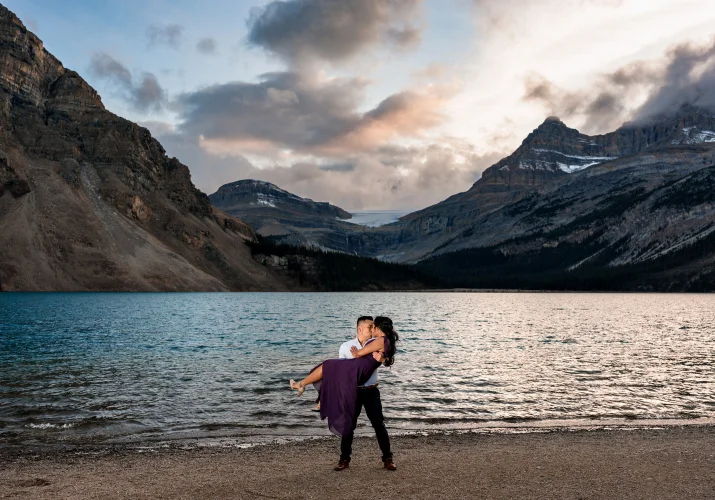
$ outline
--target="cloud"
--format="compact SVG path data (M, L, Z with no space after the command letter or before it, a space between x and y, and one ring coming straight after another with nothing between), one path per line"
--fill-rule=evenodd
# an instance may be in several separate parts
M478 178L483 170L504 156L504 152L495 152L485 155L477 153L473 145L461 140L445 137L436 142L409 146L387 145L370 154L355 154L336 161L312 158L260 168L243 155L214 155L203 147L200 140L173 131L170 125L159 122L147 122L142 125L151 129L170 155L175 156L190 167L194 184L207 193L213 193L223 184L242 179L256 179L271 182L293 193L319 201L328 201L349 210L392 209L417 209L440 201L458 192L468 189Z
M132 76L130 71L123 65L115 59L105 53L94 53L90 62L90 72L95 76L99 78L104 78L113 80L125 86L132 86Z
M564 11L570 10L577 13L578 9L586 6L602 8L616 8L621 6L625 0L472 0L472 4L477 8L477 22L484 31L499 31L510 36L521 31L523 26L533 21L533 13L540 11L545 12L552 11L564 13Z
M183 37L184 27L177 24L173 24L159 25L155 24L147 27L146 32L149 47L165 45L178 50Z
M140 83L133 88L131 92L133 102L135 107L141 110L160 109L162 103L165 99L165 93L156 78L152 73L144 73Z
M589 87L574 91L570 91L560 88L540 75L532 75L526 79L523 99L540 103L551 113L567 119L582 119L585 131L613 129L628 121L640 122L662 114L672 113L685 104L707 107L715 107L715 42L705 45L681 44L670 49L662 59L651 61L641 61L628 64L613 72L599 75Z
M226 153L236 151L269 154L276 150L287 149L304 153L337 156L373 150L394 139L416 137L438 125L443 119L440 109L449 98L451 90L434 86L407 91L389 96L373 109L361 114L358 109L369 82L362 78L331 78L320 80L307 77L299 73L282 72L263 75L259 83L235 82L213 86L190 93L180 95L175 101L180 117L179 131L187 135L202 138L207 146Z
M89 70L92 75L100 79L108 80L120 89L123 97L135 110L142 112L161 109L166 99L166 94L153 73L144 72L139 83L135 83L131 72L121 63L106 53L94 53L91 59Z
M217 43L213 38L207 37L200 40L199 41L196 46L197 50L201 53L207 55L215 54L217 49Z
M277 55L291 64L310 62L314 60L335 63L346 62L373 45L386 43L398 49L414 47L420 41L420 30L416 23L419 16L421 0L289 0L285 1L274 1L263 7L254 9L249 20L248 42Z
M557 116L568 121L584 118L581 128L585 131L602 130L611 130L617 128L628 118L630 111L624 103L624 96L618 94L618 87L608 75L601 84L585 90L571 91L560 88L539 74L526 78L524 100L538 102L546 108L547 114ZM622 91L628 90L623 88L630 84L620 86Z
M699 46L690 44L681 44L670 51L666 59L666 64L662 71L662 76L656 86L652 90L647 99L634 115L635 120L642 120L655 115L672 112L686 103L709 108L715 107L715 39L712 44Z

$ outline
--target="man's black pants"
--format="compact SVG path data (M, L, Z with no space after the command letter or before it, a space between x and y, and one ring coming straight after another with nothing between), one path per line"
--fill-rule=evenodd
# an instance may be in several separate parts
M385 426L379 389L376 387L371 388L358 388L357 408L356 409L358 417L363 407L375 431L379 446L382 452L382 460L392 459L389 437ZM353 434L342 436L341 445L341 460L350 461L352 450Z

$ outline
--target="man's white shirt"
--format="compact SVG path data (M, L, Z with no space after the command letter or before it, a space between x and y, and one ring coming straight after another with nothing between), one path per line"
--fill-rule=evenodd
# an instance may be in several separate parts
M355 346L358 350L363 347L360 343L357 338L355 338L344 343L340 346L339 353L339 359L352 359L353 357L350 351L351 347ZM373 385L377 383L377 368L371 376L365 383L364 386L369 386Z

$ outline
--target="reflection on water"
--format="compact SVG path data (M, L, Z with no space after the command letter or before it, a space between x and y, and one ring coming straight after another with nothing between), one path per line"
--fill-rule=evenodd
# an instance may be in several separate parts
M302 375L323 358L336 357L339 345L354 334L354 320L361 314L391 315L403 339L393 368L380 368L381 391L389 426L394 431L508 426L522 422L578 421L585 422L715 418L715 295L389 293L285 294L86 294L0 294L0 443L72 443L229 436L250 441L278 435L328 435L325 425L311 410L313 391L300 399L287 389L287 379ZM369 430L367 419L360 419L361 432Z

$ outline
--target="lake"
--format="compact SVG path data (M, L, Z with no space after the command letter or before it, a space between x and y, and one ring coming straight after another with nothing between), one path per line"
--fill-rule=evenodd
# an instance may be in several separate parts
M288 389L288 379L303 377L317 362L336 356L341 343L355 335L355 318L364 314L391 316L402 338L393 368L379 368L380 386L388 427L393 433L460 430L517 431L554 426L655 425L715 421L715 295L519 293L275 293L175 294L85 293L1 293L0 298L0 446L104 445L180 442L249 444L269 440L330 435L324 422L310 410L316 393L310 388L301 399ZM368 419L361 416L358 433L370 434Z

